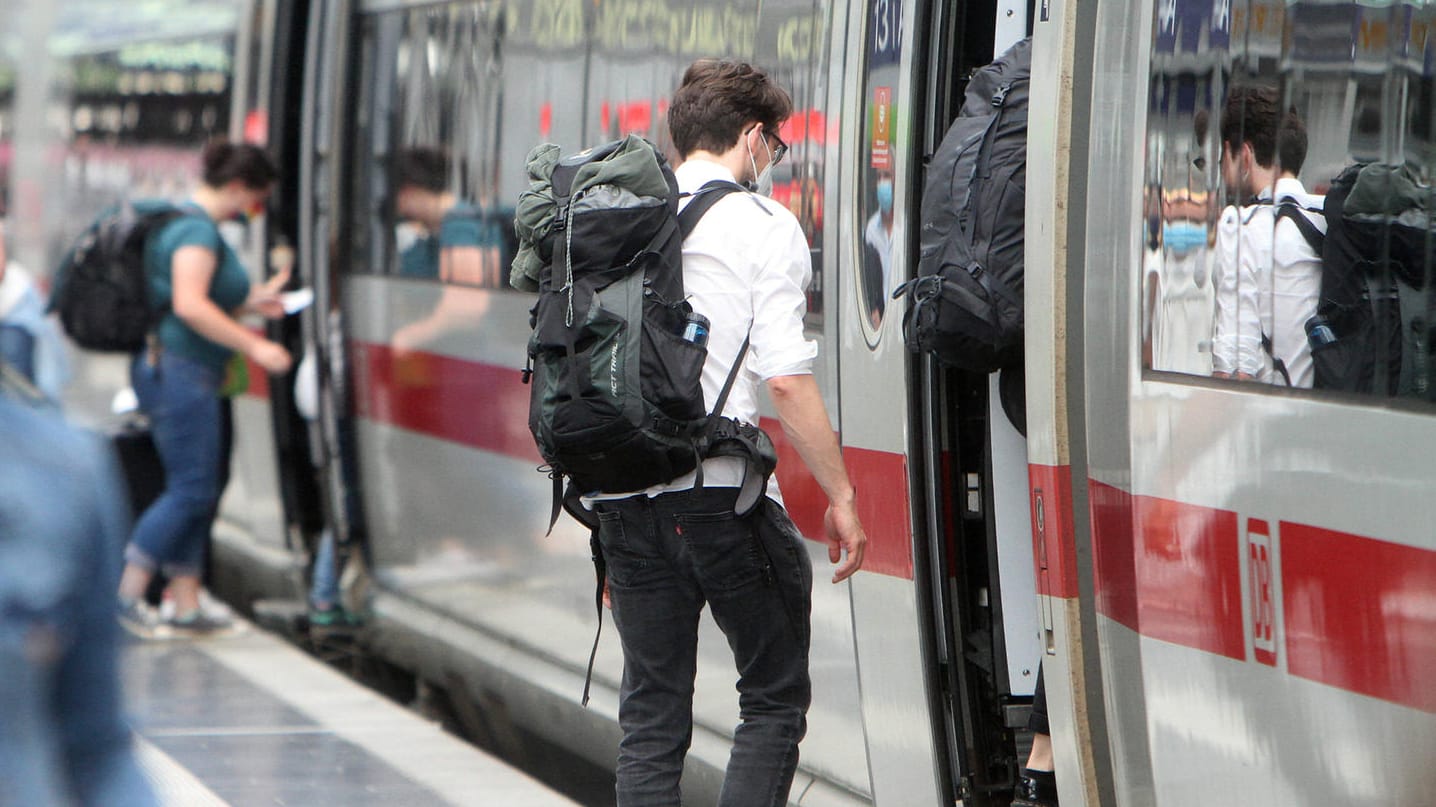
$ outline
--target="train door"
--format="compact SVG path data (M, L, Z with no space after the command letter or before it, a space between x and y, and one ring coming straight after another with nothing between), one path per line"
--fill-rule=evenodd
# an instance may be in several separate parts
M251 365L248 391L231 399L236 434L230 488L223 511L224 522L242 529L218 531L219 552L265 561L243 565L283 576L292 568L290 550L302 550L302 532L317 521L316 498L303 422L295 408L291 376L270 377ZM257 144L276 157L281 175L265 215L232 229L233 241L247 266L277 270L269 261L270 247L293 244L297 227L294 202L299 198L298 119L289 102L298 91L304 51L297 40L306 13L304 0L254 0L244 8L235 50L234 87L229 130L230 140ZM300 355L300 323L295 317L266 323L266 335L291 349L297 359ZM271 589L269 581L226 580L224 585L242 598ZM300 262L298 285L308 285L309 267Z
M932 625L933 674L944 705L941 721L954 794L968 804L1006 803L1030 739L1024 731L1041 655L1028 503L1022 367L1014 366L989 375L952 371L923 356L914 370L915 416L922 429L912 437L920 445L926 471L920 478L927 522L920 534L928 560L926 592ZM1028 5L1020 0L1005 0L996 4L936 3L930 10L926 48L926 85L918 96L925 105L921 154L932 155L959 109L969 74L1030 32ZM908 207L916 213L920 191L914 183Z

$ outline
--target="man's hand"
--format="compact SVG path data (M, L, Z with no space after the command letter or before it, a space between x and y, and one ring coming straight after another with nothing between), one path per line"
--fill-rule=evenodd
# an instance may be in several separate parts
M849 577L861 567L863 560L867 538L853 506L851 503L843 505L831 504L824 515L824 526L827 540L829 544L830 563L839 564L831 581L835 584ZM843 561L842 554L846 550L847 558Z

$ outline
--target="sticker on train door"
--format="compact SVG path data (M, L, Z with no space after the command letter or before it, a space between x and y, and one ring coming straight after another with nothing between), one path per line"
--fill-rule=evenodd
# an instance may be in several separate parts
M1251 649L1255 661L1270 666L1276 666L1276 608L1275 604L1274 557L1270 530L1266 520L1249 519L1247 525L1247 573L1250 607Z

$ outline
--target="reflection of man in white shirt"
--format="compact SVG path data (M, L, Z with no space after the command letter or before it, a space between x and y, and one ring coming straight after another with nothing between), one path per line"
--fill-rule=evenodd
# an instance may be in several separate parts
M1240 207L1228 206L1222 213L1218 227L1215 314L1213 334L1213 375L1305 387L1312 385L1312 364L1303 324L1315 313L1320 287L1320 260L1302 236L1296 222L1278 219L1273 202L1291 202L1302 208L1320 208L1321 198L1308 195L1296 176L1306 155L1306 135L1300 120L1293 112L1282 116L1275 88L1247 86L1233 88L1225 104L1221 126L1223 178L1228 188L1249 200ZM1318 215L1300 212L1322 229L1325 221Z
M870 320L875 328L879 325L892 284L891 269L892 251L893 201L893 177L891 171L884 171L879 174L875 189L878 210L868 218L864 232L864 291Z

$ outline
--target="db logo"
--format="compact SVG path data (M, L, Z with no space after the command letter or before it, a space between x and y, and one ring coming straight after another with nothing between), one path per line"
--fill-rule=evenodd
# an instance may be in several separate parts
M1249 519L1247 533L1248 559L1248 582L1250 594L1253 654L1256 661L1271 666L1276 665L1276 616L1274 603L1272 555L1270 533L1267 523L1263 520Z

